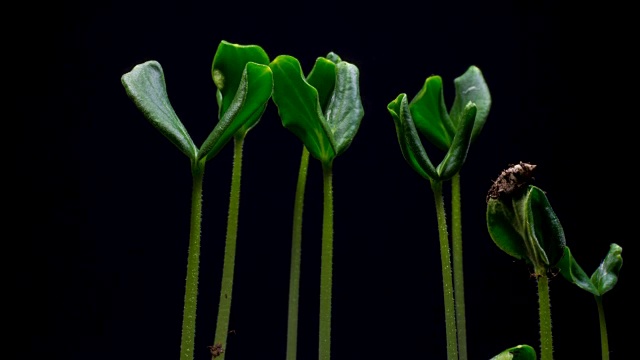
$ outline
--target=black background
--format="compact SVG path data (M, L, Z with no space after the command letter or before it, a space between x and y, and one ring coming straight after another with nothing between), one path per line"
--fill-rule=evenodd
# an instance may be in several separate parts
M30 187L21 195L19 245L15 270L20 302L27 305L16 332L29 341L25 348L30 358L91 359L177 359L179 352L190 214L191 177L188 159L149 124L125 93L119 78L137 64L153 58L163 65L170 101L196 144L202 143L217 121L216 90L209 71L219 41L261 45L272 59L283 53L297 57L307 73L317 58L332 51L360 68L360 86L365 115L352 145L334 164L334 265L332 359L445 359L446 355L439 247L433 198L429 184L410 168L401 155L387 104L403 92L412 98L431 74L442 75L447 104L453 101L453 80L473 64L481 68L494 100L482 134L472 146L461 174L468 347L470 359L488 359L510 346L528 344L539 350L537 287L526 265L499 250L489 238L484 217L486 191L502 169L521 160L537 164L536 182L546 193L564 228L571 251L588 274L595 270L613 242L622 246L625 261L618 284L604 299L612 359L630 359L634 332L627 324L635 305L631 272L636 255L630 249L636 238L634 126L637 118L633 97L631 24L623 20L625 9L599 8L561 9L550 2L422 2L418 5L400 2L283 4L278 3L114 2L60 3L31 9L32 33L21 32L11 57L26 68L8 72L19 77L16 119L26 127L27 145L13 147L18 156L29 158L17 179ZM285 357L287 301L293 199L302 143L281 125L273 102L245 140L235 281L227 359L281 359ZM208 359L216 320L231 173L232 147L230 143L205 169L201 259L195 359ZM600 342L596 304L592 295L555 276L550 282L555 359L600 359ZM322 182L319 161L310 160L305 210L300 309L299 360L317 359L320 239L322 211Z

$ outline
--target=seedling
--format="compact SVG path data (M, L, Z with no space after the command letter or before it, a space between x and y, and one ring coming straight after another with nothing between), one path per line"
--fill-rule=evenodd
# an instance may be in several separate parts
M159 62L152 60L137 65L121 78L127 94L151 124L183 152L190 160L193 183L190 234L180 356L181 360L193 360L199 271L203 180L206 161L213 159L229 141L234 140L234 159L221 292L216 335L211 355L224 358L232 291L238 215L243 141L248 131L256 125L265 110L273 89L273 80L268 57L261 47L254 45L244 46L221 41L213 61L212 74L217 90L218 115L219 121L199 149L194 143L169 101L163 70Z
M602 298L605 293L609 291L616 285L623 261L621 256L622 248L618 245L612 242L608 253L598 268L597 268L589 278L579 265L571 253L567 245L564 249L564 255L558 266L563 277L580 288L594 295L596 302L599 318L602 360L609 360L609 353L608 336L603 303Z
M401 151L408 164L420 175L429 181L434 195L438 225L443 283L448 360L467 359L463 269L462 262L460 171L466 159L470 145L480 133L486 121L491 105L491 97L486 83L479 68L471 65L465 73L454 81L456 94L452 107L447 111L443 93L442 80L440 76L429 76L421 90L409 103L406 93L401 93L396 99L388 104L387 108L393 119ZM452 186L452 227L453 271L446 214L442 189L443 182L451 180ZM436 168L422 145L420 134L439 149L447 153Z
M190 230L180 353L180 360L193 360L200 255L202 199L205 165L233 140L234 154L221 287L214 342L208 347L213 359L225 359L232 296L239 211L243 144L247 134L260 120L271 98L274 102L283 126L303 142L294 203L286 360L297 360L298 309L304 197L310 156L321 162L323 179L323 205L320 286L319 337L319 360L331 360L331 315L333 268L333 163L352 143L364 115L359 86L359 68L331 52L325 57L318 57L311 71L305 77L299 60L289 55L279 55L272 62L265 51L257 45L242 45L221 41L214 56L211 73L217 91L218 121L200 147L196 146L169 101L162 67L155 59L139 64L120 78L126 93L151 124L189 159L192 179ZM454 80L456 98L448 111L445 103L441 77L433 75L427 78L423 87L410 102L404 92L386 106L393 120L401 153L411 168L429 182L434 197L438 228L443 286L447 360L467 360L464 288L462 257L460 174L470 148L485 124L491 105L491 96L480 69L471 65L464 74ZM530 266L538 286L541 360L552 360L553 354L548 274L559 271L567 280L595 296L600 322L602 360L609 360L608 340L602 298L617 282L622 263L621 247L614 243L597 270L589 278L573 257L566 244L564 231L544 191L532 184L535 165L521 162L503 171L488 191L486 217L489 236L500 249ZM530 345L522 344L504 350L490 360L536 360L536 352ZM451 241L446 220L443 184L451 180ZM443 153L440 163L435 167L422 142L422 137Z
M321 162L323 173L323 200L324 204L323 217L320 293L319 360L330 360L331 326L331 311L333 267L333 160L348 148L356 134L364 114L359 91L359 69L354 65L343 60L335 53L330 53L325 57L319 57L309 75L305 78L299 61L294 56L284 55L277 56L270 65L274 76L273 100L277 107L283 126L295 134L304 144L298 190L296 198L300 200L297 204L296 214L301 215L301 178L306 177L307 156L305 150ZM295 338L291 338L297 323L297 314L289 322L290 331L287 352L287 359L295 359ZM294 234L294 252L299 246L298 232L301 220L294 220L294 225L297 230ZM296 282L295 275L291 279ZM293 257L294 262L300 261ZM291 266L300 266L295 263Z

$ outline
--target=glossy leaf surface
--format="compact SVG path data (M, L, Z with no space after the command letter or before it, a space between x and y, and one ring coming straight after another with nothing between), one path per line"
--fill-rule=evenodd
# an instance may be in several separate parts
M342 154L349 146L353 140L359 128L364 112L360 96L359 85L359 71L356 66L347 62L341 61L336 64L335 88L325 112L325 117L333 137L335 144L336 156Z
M456 95L451 109L449 113L451 120L457 129L464 116L464 110L468 102L473 102L477 108L477 113L471 138L472 143L476 139L486 122L491 106L492 101L490 92L480 69L475 66L470 66L464 74L454 80L455 89Z
M426 139L432 143L438 148L445 151L450 147L453 138L455 134L455 129L449 117L445 103L444 97L442 80L440 76L430 76L426 80L422 88L419 92L411 101L409 105L416 128L424 135Z
M530 185L522 194L507 196L497 199L492 198L488 201L486 217L489 234L496 245L508 254L519 259L523 259L534 266L536 271L544 271L556 266L558 262L562 257L566 242L562 227L544 192L537 187Z
M336 69L335 63L328 59L323 57L319 57L307 77L307 82L317 90L320 107L323 114L324 114L331 98L335 87Z
M422 145L421 140L414 125L406 95L403 93L387 105L387 109L393 119L396 131L398 141L403 156L409 165L424 178L430 180L438 180L438 173L436 169L433 165Z
M288 55L279 55L270 64L273 74L274 81L273 100L277 107L283 126L293 132L304 144L312 156L324 163L332 161L336 155L332 137L320 105L318 91L305 80L300 63L296 58Z
M469 102L465 108L460 125L457 130L456 134L450 147L441 163L438 166L437 170L439 175L439 179L443 181L451 179L456 174L460 171L466 159L471 140L472 131L476 117L477 109L475 103Z
M619 273L621 269L623 261L621 255L622 251L622 247L614 243L610 245L610 249L604 260L592 275L591 280L594 285L598 290L601 296L602 295L610 290L614 287L618 280Z
M274 74L274 87L273 98L284 126L302 140L310 154L325 164L332 162L335 157L343 153L350 145L357 132L364 114L359 91L359 70L355 65L342 61L335 53L331 53L325 58L318 58L309 75L305 80L299 60L289 55L279 55L270 65Z
M588 276L574 259L568 246L564 250L564 255L558 265L560 271L564 278L579 287L599 297L599 292L593 284Z
M273 91L273 78L271 70L269 66L250 62L246 65L241 77L241 80L236 93L229 107L202 145L197 159L205 159L209 160L213 157L235 136L239 133L243 136L260 118L264 112Z
M129 72L121 76L121 81L128 95L150 123L192 160L196 159L198 149L193 142L189 134L172 107L168 97L163 70L160 64L156 61L151 60L137 65Z
M537 355L535 351L531 346L527 345L518 345L518 346L508 349L504 351L489 360L537 360Z
M268 65L270 60L266 52L260 46L254 45L245 45L235 44L222 40L218 46L213 61L211 71L214 82L221 96L221 104L219 104L219 120L223 117L226 112L232 105L241 84L246 63L252 62L257 64Z
M562 257L566 243L564 232L560 222L550 204L544 191L539 188L534 186L530 186L527 192L528 218L528 224L527 228L530 232L530 237L536 240L544 251L548 266L555 267Z
M487 87L478 68L473 65L461 76L455 79L456 91L456 97L451 112L447 112L443 91L442 78L434 75L427 78L422 88L409 104L409 112L403 112L403 93L386 107L394 119L396 132L401 131L398 136L403 155L408 162L421 176L426 177L433 181L446 181L459 173L466 160L470 145L481 129L487 117L491 102ZM437 167L435 173L431 170L433 166L421 142L420 134L437 148L446 152L442 160Z
M585 273L572 255L568 247L564 248L564 255L558 265L564 278L579 287L597 296L601 296L612 289L617 282L620 270L623 262L621 254L623 249L618 245L614 243L610 245L609 251L605 258L590 278Z

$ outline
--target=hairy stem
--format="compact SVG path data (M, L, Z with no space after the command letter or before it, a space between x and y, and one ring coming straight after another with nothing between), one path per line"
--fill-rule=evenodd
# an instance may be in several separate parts
M541 342L541 360L553 360L552 332L551 317L551 311L549 289L549 281L545 271L536 271L540 274L537 281L538 285L539 307L540 332Z
M333 250L333 202L332 179L332 163L327 164L323 164L323 182L324 196L323 223L322 236L321 259L320 298L319 337L319 360L330 360L331 340L331 316L332 282Z
M440 245L441 263L443 282L444 305L445 311L445 318L448 360L458 360L458 350L453 288L452 282L452 273L448 234L442 189L442 182L438 181L431 181L431 185L434 196L437 216Z
M286 360L296 360L297 356L298 314L299 302L299 292L301 253L302 231L303 213L305 189L309 159L309 152L307 148L303 146L294 203L294 209L291 256L289 296L287 340Z
M190 230L185 293L180 356L180 360L192 360L194 352L195 327L198 289L199 268L201 229L202 197L202 188L204 173L204 162L200 163L196 163L192 165L192 188Z
M609 354L608 337L606 324L604 310L601 296L595 296L595 298L597 305L599 317L600 330L601 346L602 360L609 360Z
M232 295L237 236L240 194L242 159L242 154L244 138L237 135L234 139L234 154L228 218L223 269L218 314L214 342L214 346L220 346L223 352L219 356L213 355L212 358L224 360L226 352L226 345L228 332Z
M458 348L460 360L467 360L466 323L465 304L464 285L463 262L462 235L461 210L460 173L454 175L451 181L452 205L452 235L453 265L454 295L457 326Z

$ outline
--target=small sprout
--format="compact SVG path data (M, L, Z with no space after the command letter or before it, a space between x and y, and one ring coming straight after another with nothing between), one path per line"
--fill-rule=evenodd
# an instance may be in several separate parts
M582 289L591 293L596 296L601 296L613 288L617 282L619 273L622 265L622 247L612 242L608 253L599 266L590 277L585 272L576 261L568 247L564 248L564 255L558 265L564 278Z
M568 247L564 247L564 255L558 265L561 273L565 279L584 290L593 294L595 298L599 315L601 342L601 352L603 360L609 360L609 350L607 329L602 298L603 295L614 287L618 280L619 273L621 269L623 261L622 256L622 247L615 243L612 243L606 256L590 278L583 270L572 255Z
M564 231L543 190L533 185L529 184L533 178L531 173L536 166L521 162L503 171L491 187L487 197L487 210L486 217L488 230L492 240L504 252L533 266L533 275L537 279L541 344L541 360L552 360L552 342L551 319L549 291L549 279L548 275L556 269L566 247ZM508 354L496 359L509 359Z

